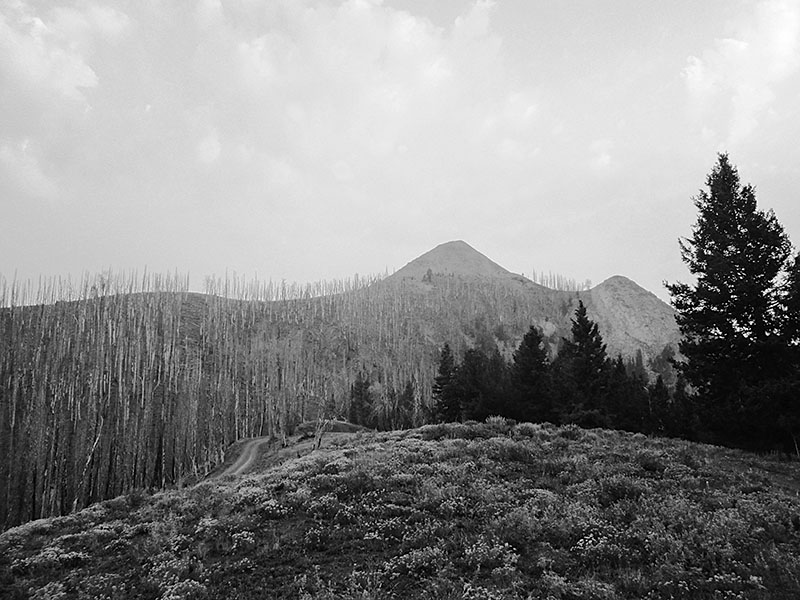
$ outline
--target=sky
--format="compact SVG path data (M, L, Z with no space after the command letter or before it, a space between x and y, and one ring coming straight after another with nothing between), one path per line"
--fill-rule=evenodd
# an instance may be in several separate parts
M1 0L0 5L0 274L8 280L72 276L103 271L187 273L195 290L211 275L308 282L390 273L442 242L461 239L514 273L549 272L596 284L619 273L668 300L662 283L690 280L677 246L697 217L692 201L721 152L728 152L743 181L754 184L760 208L773 210L796 245L800 237L800 0L741 1L539 0Z

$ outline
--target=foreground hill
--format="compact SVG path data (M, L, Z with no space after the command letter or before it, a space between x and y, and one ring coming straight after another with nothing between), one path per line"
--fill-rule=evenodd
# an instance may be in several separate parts
M97 504L71 515L31 522L0 534L0 595L4 598L438 598L732 598L800 598L800 500L797 495L800 466L730 450L608 431L512 423L492 418L485 424L448 424L390 433L327 434L319 451L310 444L264 452L249 474L217 478L180 491L166 491L150 496L133 493Z

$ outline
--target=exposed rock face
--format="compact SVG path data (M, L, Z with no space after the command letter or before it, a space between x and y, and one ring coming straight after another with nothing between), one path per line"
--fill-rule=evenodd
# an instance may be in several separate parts
M587 292L580 293L591 316L597 323L611 354L634 355L637 349L642 349L645 356L654 356L661 352L666 345L677 346L680 336L676 323L673 309L653 294L624 276L613 276Z

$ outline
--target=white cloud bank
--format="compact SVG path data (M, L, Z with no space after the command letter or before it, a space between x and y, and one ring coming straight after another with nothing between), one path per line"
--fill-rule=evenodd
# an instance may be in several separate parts
M0 256L12 267L32 274L132 268L191 271L193 277L228 270L308 281L393 268L447 239L465 239L512 269L545 268L599 281L618 270L656 289L670 274L646 266L629 244L636 235L647 244L664 244L683 273L675 243L691 216L668 209L690 198L721 141L737 140L760 158L772 147L769 159L792 185L798 121L791 113L797 95L797 3L732 4L717 0L708 13L749 12L720 34L718 21L698 20L696 2L631 11L628 3L426 2L419 0L197 0L193 2L100 0L0 0L0 207L11 236L0 236ZM694 120L683 111L688 89L694 101Z
M733 23L731 37L716 39L712 47L703 52L702 57L690 56L682 74L700 120L714 118L714 113L725 115L722 135L729 144L741 142L754 132L775 101L777 92L783 82L795 75L800 65L800 4L795 0L768 0L757 3L753 9Z
M284 253L280 238L307 238L320 248L348 249L338 241L347 237L359 244L396 243L398 255L408 257L406 231L429 219L452 229L434 237L459 236L459 223L480 223L516 194L541 150L536 137L540 119L535 88L509 75L501 40L492 27L495 3L484 0L465 5L463 14L443 28L430 20L369 0L280 0L265 2L203 0L188 9L181 3L140 2L124 4L62 1L50 4L19 1L0 10L0 83L8 94L0 100L3 130L2 169L17 174L0 186L16 202L18 193L52 198L62 196L84 229L110 223L129 228L122 238L160 229L183 232L192 248L215 227L235 231L242 256ZM325 276L322 271L286 273L293 278ZM357 256L344 254L336 262L356 265ZM156 206L162 226L150 224ZM272 239L264 228L282 232Z
M43 171L40 165L40 159L37 152L26 139L18 143L13 141L0 139L0 173L11 186L11 189L28 197L43 200L54 200L57 195L57 189L55 185Z

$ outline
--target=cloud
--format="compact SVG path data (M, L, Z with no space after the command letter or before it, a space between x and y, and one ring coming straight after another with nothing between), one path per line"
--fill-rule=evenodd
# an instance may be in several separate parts
M63 43L72 47L81 47L84 52L92 49L98 36L106 41L114 42L122 38L131 28L131 21L126 14L111 7L92 4L84 4L81 9L74 7L56 7L49 13L48 26L54 37Z
M196 6L195 13L199 25L201 29L205 29L219 23L220 20L223 14L223 8L220 0L200 0Z
M221 145L219 141L218 135L216 130L211 130L200 142L197 147L196 153L199 161L206 164L210 164L216 162L221 153Z
M735 143L748 137L758 126L766 112L772 107L781 84L795 74L800 64L800 4L790 0L766 0L758 3L751 13L743 15L732 27L733 36L717 39L700 57L690 56L682 74L697 117L701 119L713 118L712 113L719 113L721 109L727 114L726 125L729 142Z
M476 2L447 28L434 26L429 20L373 2L359 1L298 3L280 1L267 8L260 4L225 6L209 0L198 8L198 28L213 20L215 26L201 35L194 62L196 76L208 82L201 103L215 106L203 125L225 132L225 139L250 151L231 154L241 160L258 154L279 157L303 175L304 183L328 202L313 208L344 217L336 206L365 209L376 195L387 198L395 195L421 202L435 193L441 202L450 202L463 193L485 194L462 183L464 171L485 179L482 185L501 185L487 174L496 165L517 169L539 155L536 126L541 117L533 89L508 84L501 40L492 29L493 2ZM284 195L294 191L280 186Z
M38 90L48 90L71 100L85 101L84 91L97 85L98 81L96 73L85 61L83 56L60 38L57 30L38 17L23 13L10 17L0 14L0 74L8 86L21 86Z
M454 34L454 39L478 39L487 37L490 33L490 26L491 12L495 5L495 2L491 0L478 0L466 15L457 17L455 21Z
M590 149L591 157L589 161L589 165L594 172L603 173L607 172L613 167L613 161L611 153L614 147L613 141L608 139L602 139L591 142Z
M55 185L42 170L38 153L32 146L29 140L24 140L17 142L10 140L1 140L0 145L0 166L6 178L16 190L26 196L46 200L54 200L57 195L57 189Z
M151 212L140 208L158 206L164 224L191 215L187 229L239 228L270 245L268 230L316 236L316 245L335 247L343 235L367 236L375 243L402 240L422 223L440 223L452 219L483 224L497 213L499 205L524 195L534 161L541 160L539 130L543 118L537 93L526 73L513 73L494 23L496 6L483 0L469 5L460 17L440 26L427 19L377 2L358 0L276 0L272 2L88 2L19 3L14 10L0 9L0 74L14 103L0 97L0 106L13 105L4 118L15 124L3 149L3 169L29 175L15 178L43 197L58 191L95 220L109 220L131 228ZM16 140L31 140L26 152Z

